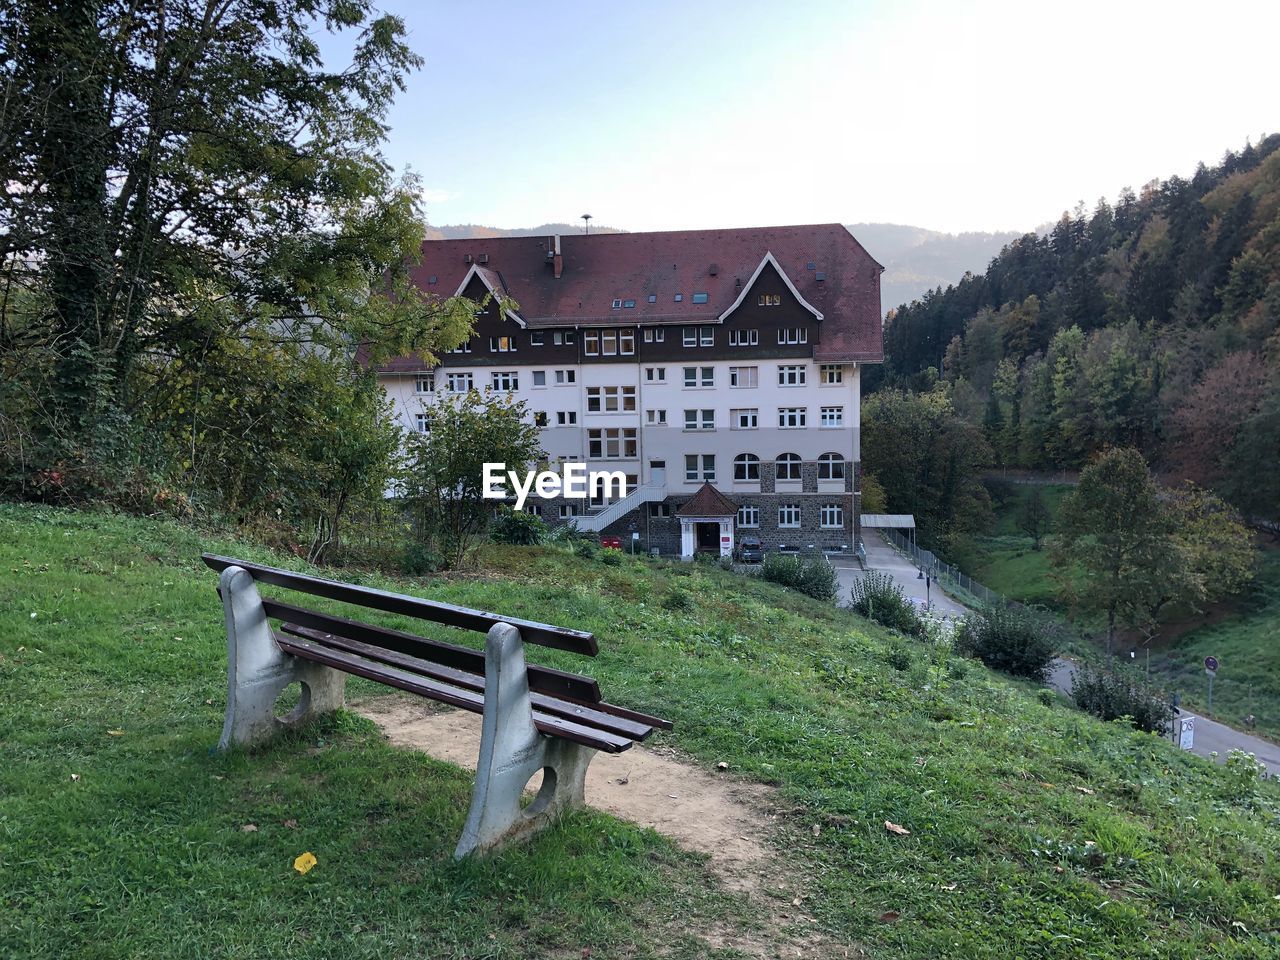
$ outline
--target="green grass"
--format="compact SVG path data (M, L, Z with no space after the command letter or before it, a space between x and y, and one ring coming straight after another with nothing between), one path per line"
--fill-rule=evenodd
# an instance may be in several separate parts
M212 574L197 561L202 548L300 567L299 563L219 537L160 522L0 505L0 957L582 957L720 957L698 935L713 928L744 928L779 947L787 938L774 927L787 902L747 901L722 892L701 861L648 831L587 811L499 858L456 864L450 859L469 797L470 777L450 766L386 745L361 717L345 713L259 754L214 755L225 693L224 641ZM744 777L777 786L783 810L774 855L791 888L833 942L861 944L875 957L1269 957L1280 948L1280 796L1272 784L1249 782L1119 725L1104 725L940 649L909 644L847 612L717 568L628 560L614 567L544 548L492 548L484 575L404 584L368 574L360 579L441 599L595 630L603 652L594 662L538 649L535 660L594 673L613 701L674 718L677 730L659 739L708 769L723 760ZM290 864L306 849L320 864L303 877ZM692 598L687 610L667 609L673 593ZM907 827L909 837L887 833L885 819Z
M1062 497L1073 488L1065 484L1011 484L1011 495L994 503L995 522L990 535L974 539L957 561L958 565L975 579L997 593L1023 603L1043 605L1052 608L1058 607L1057 587L1052 578L1046 541L1038 551L1032 549L1032 540L1018 529L1017 520L1027 499L1035 489L1039 491L1054 523L1059 514Z
M1214 655L1221 664L1214 683L1214 717L1242 729L1244 718L1251 713L1257 718L1257 732L1280 740L1280 549L1264 551L1253 584L1239 602L1239 610L1221 621L1181 635L1167 654L1167 664L1162 658L1161 673L1168 685L1181 691L1185 700L1197 709L1206 708L1207 682L1203 666L1204 657Z

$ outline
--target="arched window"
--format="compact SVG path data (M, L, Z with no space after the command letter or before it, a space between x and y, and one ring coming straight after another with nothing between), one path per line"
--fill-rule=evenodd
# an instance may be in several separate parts
M800 456L794 453L784 453L776 459L776 480L802 480Z
M754 454L744 453L734 457L734 481L760 481L760 458Z
M845 460L839 453L830 452L820 455L817 464L817 476L819 480L843 480L845 476Z

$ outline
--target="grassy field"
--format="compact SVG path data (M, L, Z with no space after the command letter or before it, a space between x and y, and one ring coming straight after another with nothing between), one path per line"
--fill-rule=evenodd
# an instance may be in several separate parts
M709 929L743 929L780 949L790 936L777 919L799 897L830 943L861 945L874 957L1274 957L1280 945L1280 791L1171 749L1164 741L1096 721L937 647L914 646L848 613L715 568L623 559L617 566L545 548L491 548L481 575L400 583L369 575L363 580L454 602L595 630L603 653L589 667L615 702L673 717L677 730L661 739L707 769L724 760L741 776L779 788L776 864L788 879L763 900L726 894L701 860L652 833L588 810L498 858L455 864L450 857L469 799L470 777L450 766L388 746L362 718L347 712L258 754L213 755L225 694L224 640L212 574L197 559L204 548L300 567L299 562L172 524L0 504L0 958L291 957L570 958L737 957L702 938ZM319 864L303 877L290 866L300 852L314 852ZM540 661L581 669L580 659L538 650ZM910 835L889 834L883 821L904 825Z
M1027 499L1035 489L1039 491L1054 521L1058 515L1062 498L1072 487L1064 484L1010 484L1010 496L994 503L995 524L990 535L975 539L971 547L957 562L972 577L1003 596L1025 603L1039 604L1052 608L1058 606L1057 589L1051 577L1047 544L1038 551L1032 549L1032 540L1018 529L1017 520Z
M1214 717L1242 729L1244 718L1251 713L1257 718L1257 732L1280 740L1280 549L1265 550L1251 589L1240 599L1237 610L1219 622L1182 634L1161 659L1160 674L1171 689L1178 689L1188 703L1198 709L1206 708L1207 684L1202 661L1210 654L1218 658L1220 666L1214 685Z

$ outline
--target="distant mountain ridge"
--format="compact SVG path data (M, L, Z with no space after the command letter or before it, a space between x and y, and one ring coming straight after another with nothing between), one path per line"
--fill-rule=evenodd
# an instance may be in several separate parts
M928 291L957 283L968 273L982 273L1005 245L1022 234L1015 232L949 234L913 226L883 223L859 223L846 225L874 258L886 268L882 278L882 310L887 311L921 297ZM580 234L583 224L549 223L526 228L503 228L472 224L428 226L426 239L455 239ZM622 233L623 229L592 224L591 231L597 233Z

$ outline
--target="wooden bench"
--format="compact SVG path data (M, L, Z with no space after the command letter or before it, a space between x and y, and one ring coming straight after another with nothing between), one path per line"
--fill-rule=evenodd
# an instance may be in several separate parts
M605 702L595 678L525 663L524 642L595 656L599 647L592 634L207 554L201 559L220 574L218 591L222 598L228 641L228 698L219 750L260 745L282 730L343 706L346 676L351 674L484 715L472 806L454 856L493 849L539 830L565 810L583 804L585 772L595 752L619 753L672 723ZM486 633L484 651L316 611L260 595L256 584L265 584L371 609ZM298 707L282 718L275 715L276 698L294 681L301 685ZM523 787L541 769L543 786L527 809L519 807Z

